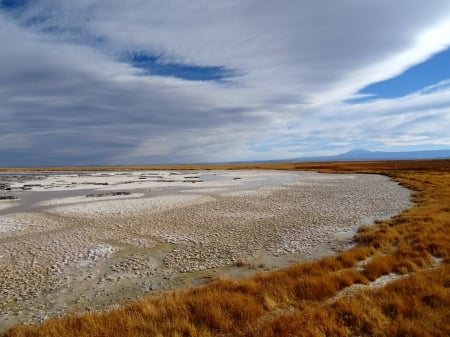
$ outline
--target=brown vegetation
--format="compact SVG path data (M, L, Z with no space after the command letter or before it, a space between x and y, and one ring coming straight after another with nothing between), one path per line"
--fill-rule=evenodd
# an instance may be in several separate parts
M49 320L40 326L20 326L10 329L4 336L209 336L283 336L450 336L450 160L359 163L287 164L256 165L249 167L241 165L234 168L302 169L338 172L366 172L387 174L400 183L415 190L415 206L391 220L379 222L374 226L363 226L356 237L357 247L338 255L237 281L229 280L218 280L206 286L186 290L155 295L105 313L90 313ZM390 272L409 275L376 290L365 290L330 301L340 291L353 284L366 284Z
M365 161L357 162L329 162L307 163L253 163L231 164L203 164L181 165L146 165L124 166L110 166L66 167L45 167L23 168L0 168L0 172L8 172L12 171L17 172L66 171L118 171L122 170L126 171L131 170L236 170L259 169L290 170L313 170L323 172L363 172L378 173L407 170L410 171L441 171L448 172L450 165L450 159L444 159L440 160L419 160L385 161L377 161L369 162Z

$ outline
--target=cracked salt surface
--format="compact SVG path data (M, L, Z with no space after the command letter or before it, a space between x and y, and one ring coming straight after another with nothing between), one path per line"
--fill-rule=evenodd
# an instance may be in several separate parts
M184 173L146 171L142 172L123 172L64 174L45 174L34 180L28 176L13 184L18 190L12 191L21 197L15 208L0 210L0 287L2 291L0 303L0 315L5 318L0 324L0 332L12 323L37 322L50 315L60 315L70 310L103 309L113 304L144 295L145 291L167 290L189 285L203 279L200 271L219 274L234 270L233 263L240 259L273 268L284 266L296 261L332 253L334 249L348 243L352 234L367 219L390 217L411 206L410 191L385 177L374 175L328 175L311 172L247 171L200 171ZM128 191L130 195L86 199L85 194L106 194L105 191ZM24 185L28 185L27 190L20 190Z

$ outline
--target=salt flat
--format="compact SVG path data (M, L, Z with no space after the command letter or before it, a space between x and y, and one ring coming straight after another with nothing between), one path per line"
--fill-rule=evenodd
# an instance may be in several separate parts
M384 176L351 174L341 175L306 172L254 171L207 171L185 172L155 171L132 171L128 172L88 172L21 174L0 174L0 196L10 196L18 199L0 201L0 331L16 322L38 322L48 317L72 311L101 310L147 293L204 283L208 279L223 275L240 276L287 265L294 262L317 257L348 246L352 235L361 224L392 216L411 206L409 191ZM255 268L238 268L236 261L245 261L244 265Z

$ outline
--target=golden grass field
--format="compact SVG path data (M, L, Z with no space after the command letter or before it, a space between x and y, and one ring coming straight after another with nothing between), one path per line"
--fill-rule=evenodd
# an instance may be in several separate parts
M19 326L11 328L4 336L103 336L140 336L204 336L286 337L296 336L450 336L450 160L404 161L295 164L259 164L192 166L184 169L255 169L314 170L325 172L359 172L384 174L415 191L414 198L415 206L390 220L379 222L372 226L362 226L355 238L356 247L337 255L240 280L217 280L205 286L153 295L105 313L89 313L48 320L40 326ZM351 285L366 285L382 276L393 273L404 276L380 288L356 287ZM155 169L155 167L128 167L123 169ZM181 167L156 167L181 170ZM351 290L342 295L344 289Z

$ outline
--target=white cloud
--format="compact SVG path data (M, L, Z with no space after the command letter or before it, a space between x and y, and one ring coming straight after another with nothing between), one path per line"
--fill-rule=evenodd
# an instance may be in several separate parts
M370 83L392 77L450 46L450 3L446 1L363 1L281 1L277 2L245 1L146 1L42 0L32 2L26 10L17 12L14 17L0 12L0 44L5 47L0 54L0 125L2 136L1 150L11 162L28 163L21 156L46 150L38 156L27 156L39 164L92 163L163 162L268 159L337 151L342 147L381 146L401 146L394 139L407 139L411 142L450 145L444 130L450 128L448 116L449 103L445 83L404 98L349 105L342 102ZM176 62L202 66L220 66L237 70L239 75L227 83L186 81L180 79L148 75L124 62L123 56L135 50L161 56L160 62ZM23 150L14 157L13 148Z

